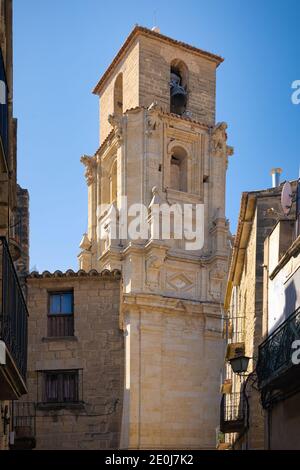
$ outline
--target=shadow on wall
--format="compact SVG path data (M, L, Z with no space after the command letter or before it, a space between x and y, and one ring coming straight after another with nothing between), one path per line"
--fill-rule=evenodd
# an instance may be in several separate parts
M297 298L297 292L294 278L289 284L285 290L285 305L283 315L285 320L294 312L299 305L299 302ZM299 281L300 283L300 279L299 277Z

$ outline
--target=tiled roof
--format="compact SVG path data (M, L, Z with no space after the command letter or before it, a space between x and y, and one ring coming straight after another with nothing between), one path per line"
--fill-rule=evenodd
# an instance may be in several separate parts
M100 272L94 269L88 271L80 270L76 272L70 269L65 272L58 270L52 273L46 270L41 273L34 271L30 273L27 277L27 279L55 278L69 278L80 277L93 278L97 277L102 278L107 278L120 279L122 273L118 270L104 270Z

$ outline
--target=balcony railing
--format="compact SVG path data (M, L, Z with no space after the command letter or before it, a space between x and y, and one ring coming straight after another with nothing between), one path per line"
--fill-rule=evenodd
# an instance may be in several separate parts
M220 411L220 428L221 432L225 433L229 433L242 432L247 426L247 422L248 406L246 398L242 392L226 394L222 396Z
M36 443L36 404L32 402L13 401L13 429L15 434L14 439L14 443L12 448L17 449L31 449L35 447Z
M0 272L0 283L2 283L0 309L0 338L5 344L24 382L26 381L27 357L27 329L28 313L26 304L18 278L9 250L5 237L0 237L0 260L2 267L2 272Z
M7 84L5 68L2 52L0 47L0 135L5 158L8 166L8 108Z
M275 382L278 387L281 380L284 386L288 385L286 378L288 372L296 369L297 366L292 362L292 356L295 351L292 346L294 341L300 339L300 307L295 312L288 317L259 347L259 351L258 360L256 368L258 380L258 385L260 389L268 386Z

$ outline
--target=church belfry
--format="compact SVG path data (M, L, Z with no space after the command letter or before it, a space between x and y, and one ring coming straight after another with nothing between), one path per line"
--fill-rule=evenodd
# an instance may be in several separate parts
M82 156L88 187L88 230L80 244L79 264L82 269L118 269L122 271L123 287L119 326L124 330L125 351L123 413L120 447L154 449L215 448L215 429L218 425L220 377L223 359L222 316L221 308L228 266L229 248L228 224L225 215L225 186L228 157L234 151L227 143L226 123L215 124L215 97L216 69L223 59L218 56L165 36L156 31L136 26L94 89L100 100L100 147L93 156ZM185 221L186 206L191 207L190 220L198 235L202 234L203 242L191 248L192 244L178 233L178 216ZM135 219L137 204L145 208L142 218L148 231L139 228L140 237L131 237L129 228ZM170 215L170 237L166 237L160 227L158 233L154 223L161 220ZM156 218L156 207L165 208ZM200 213L202 226L196 225Z

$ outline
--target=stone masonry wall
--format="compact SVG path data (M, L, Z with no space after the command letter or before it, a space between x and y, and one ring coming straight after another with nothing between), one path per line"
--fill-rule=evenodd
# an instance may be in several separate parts
M243 270L239 287L239 315L245 317L245 350L246 356L255 359L249 363L248 373L254 370L258 355L258 347L263 339L263 257L264 241L271 231L276 222L276 218L275 214L279 211L280 197L280 190L273 189L269 192L265 191L257 195L255 216L253 218L251 231L244 259ZM249 401L249 429L240 443L244 443L250 449L264 449L264 412L260 402L260 395L251 384L251 380L246 391ZM274 207L274 213L267 210ZM240 381L236 377L235 381Z
M123 76L123 113L130 109L138 106L149 107L155 100L164 112L170 112L170 69L172 61L177 60L182 61L186 66L188 70L187 86L188 92L188 98L187 109L192 119L210 125L214 125L215 119L216 64L210 60L171 44L161 41L157 38L146 37L141 35L136 40L116 68L101 92L100 101L100 144L107 137L112 128L107 119L109 114L114 114L114 89L115 81L121 72Z
M157 39L146 37L141 37L140 42L140 61L139 84L139 105L147 107L154 101L157 101L164 111L170 112L170 68L172 61L177 60L184 62L188 70L188 77L187 81L188 97L187 109L191 114L192 119L214 126L215 118L215 98L216 66L213 62L181 49L173 45L162 42Z
M29 320L28 379L28 394L23 400L37 403L36 431L37 449L105 449L118 447L121 422L123 389L123 334L119 328L119 315L120 281L111 275L102 275L75 277L27 277ZM83 404L58 408L51 404L40 405L42 376L39 371L51 370L82 369L79 375ZM74 291L74 337L51 338L47 337L48 291L70 290Z

